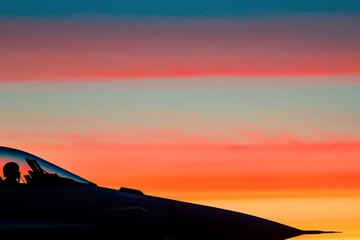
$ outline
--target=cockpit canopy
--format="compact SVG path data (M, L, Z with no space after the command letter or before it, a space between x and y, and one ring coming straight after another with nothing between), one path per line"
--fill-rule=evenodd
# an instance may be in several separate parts
M68 171L49 162L36 156L26 152L12 148L4 147L0 147L0 184L6 176L4 176L3 167L6 163L13 162L17 163L20 168L20 183L28 185L68 185L89 184L94 185L93 183Z

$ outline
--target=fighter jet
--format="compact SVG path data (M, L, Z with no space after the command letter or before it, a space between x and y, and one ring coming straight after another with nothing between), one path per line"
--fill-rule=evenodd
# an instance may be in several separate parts
M0 235L2 239L19 239L23 238L38 239L63 239L68 237L73 238L77 236L94 238L98 237L111 237L115 239L164 240L283 240L306 234L334 233L331 231L303 230L280 223L252 215L214 207L144 194L141 190L125 187L117 189L100 186L46 160L27 152L17 149L6 147L0 147L0 166L4 168L0 181ZM11 177L17 180L13 183L9 183Z

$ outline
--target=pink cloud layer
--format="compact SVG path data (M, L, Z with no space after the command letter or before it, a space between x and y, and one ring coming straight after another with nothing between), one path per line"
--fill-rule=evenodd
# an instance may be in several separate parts
M299 17L282 20L278 19L257 20L195 19L182 20L178 19L152 20L77 21L73 22L59 21L13 21L1 20L0 29L1 33L0 62L1 67L0 82L39 80L58 80L62 81L77 80L122 79L156 77L223 76L274 76L289 75L293 76L304 75L352 75L360 74L360 49L359 44L360 34L356 27L360 24L360 17L336 16L332 18L326 17Z

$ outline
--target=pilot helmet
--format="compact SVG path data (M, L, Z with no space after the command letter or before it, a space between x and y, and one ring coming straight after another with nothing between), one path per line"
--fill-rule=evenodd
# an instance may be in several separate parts
M20 169L18 164L14 162L9 162L4 165L3 170L4 177L14 176L18 176L19 174L19 169Z

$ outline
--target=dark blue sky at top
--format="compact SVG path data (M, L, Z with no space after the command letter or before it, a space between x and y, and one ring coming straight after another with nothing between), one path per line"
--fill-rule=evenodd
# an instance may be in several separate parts
M168 16L189 17L193 16L222 17L238 17L261 14L296 13L347 13L356 14L360 13L360 0L56 0L0 0L0 17L68 17L81 16L95 14L113 16L127 16L131 15L150 16Z

